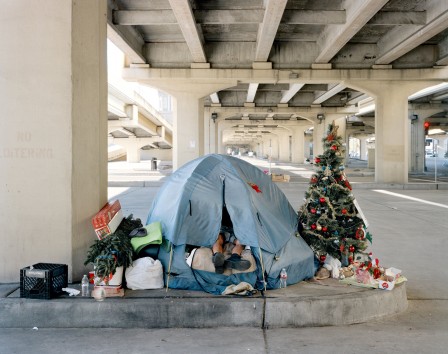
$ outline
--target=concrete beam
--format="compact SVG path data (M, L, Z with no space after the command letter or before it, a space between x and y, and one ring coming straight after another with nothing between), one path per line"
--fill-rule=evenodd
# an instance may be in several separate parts
M435 93L446 91L448 88L448 83L442 83L437 85L429 87L419 91L412 95L407 99L412 100L413 100L430 95L437 94Z
M426 12L422 11L387 11L389 12L382 11L384 12L379 12L372 17L370 21L368 21L368 25L407 25L411 24L416 25L426 25Z
M210 96L211 102L214 104L219 104L220 102L219 97L217 92L213 93Z
M348 6L346 10L347 18L345 25L329 25L326 27L318 41L320 52L315 61L315 63L328 63L343 47L355 34L359 32L364 25L389 1L387 0L348 0L344 3Z
M443 12L437 17L423 26L413 26L408 30L413 32L410 36L403 41L403 36L402 29L400 29L400 35L398 35L398 29L392 32L391 35L386 36L378 43L381 49L382 44L386 50L381 51L380 56L375 62L375 64L388 64L392 62L438 34L448 28L448 9Z
M259 84L257 83L250 83L249 86L247 94L246 102L249 103L253 103L255 97Z
M315 99L312 103L313 104L320 104L338 93L343 90L347 87L345 83L344 82L340 82L342 83L337 84L332 87L326 92Z
M156 87L160 86L169 92L173 84L182 85L194 85L219 84L223 90L225 85L229 87L237 86L238 81L243 84L258 83L268 83L277 84L297 82L297 79L290 79L291 70L278 70L274 69L268 70L236 69L194 69L134 68L123 68L123 76L125 80L150 84ZM363 84L367 81L402 81L405 76L407 80L424 81L443 82L448 75L448 68L438 69L428 68L420 69L367 70L345 69L321 70L297 69L293 71L299 75L301 83L339 83L343 80L350 88L350 83ZM216 92L216 88L208 93Z
M112 13L113 23L116 25L160 25L177 24L176 18L172 10L137 10L125 11L121 10L119 11L113 11Z
M288 103L296 94L305 84L299 83L293 83L295 84L290 84L290 87L288 91L283 92L282 97L280 101L280 103Z
M263 21L259 28L257 39L257 43L255 55L255 62L262 62L267 61L281 20L288 0L266 0L266 6Z
M282 24L308 24L317 25L340 24L344 24L346 21L346 14L345 10L320 10L316 11L312 10L289 10L284 13L282 20Z
M194 62L204 63L208 62L207 61L205 53L203 46L203 39L202 34L196 23L192 10L190 2L187 0L168 0L171 6L180 28L182 32L191 54Z
M132 63L146 63L146 60L143 54L144 41L138 33L130 27L121 27L119 28L112 24L112 22L108 22L107 27L107 38L119 48L127 57Z

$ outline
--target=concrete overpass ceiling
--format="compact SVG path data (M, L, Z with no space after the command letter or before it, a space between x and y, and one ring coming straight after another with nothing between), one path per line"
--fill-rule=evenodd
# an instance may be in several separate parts
M273 113L253 118L249 109L224 119L228 120L253 119L291 119L279 112L280 107L297 108L298 113L303 106L311 109L316 106L331 109L356 107L360 101L368 97L365 93L346 86L344 82L324 82L316 84L300 82L300 77L294 77L294 69L374 69L383 67L396 69L419 68L431 68L448 64L448 0L313 0L116 0L109 0L109 25L111 30L124 35L127 43L124 49L129 58L143 58L150 68L191 68L195 64L206 64L212 69L253 69L255 64L264 63L275 69L292 69L291 84L276 84L265 82L240 83L236 86L217 92L204 100L205 107L218 104L222 107L247 109L249 103L261 108L273 109ZM448 89L413 99L411 103L444 104L448 102ZM368 120L375 115L373 111L359 117Z

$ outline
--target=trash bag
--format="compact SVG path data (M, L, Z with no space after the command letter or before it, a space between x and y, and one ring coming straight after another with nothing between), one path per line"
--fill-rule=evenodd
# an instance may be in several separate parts
M150 257L144 257L138 259L133 262L133 266L127 267L125 274L127 285L128 288L133 290L156 289L163 288L164 284L163 275L163 268L161 263L159 260L155 260Z

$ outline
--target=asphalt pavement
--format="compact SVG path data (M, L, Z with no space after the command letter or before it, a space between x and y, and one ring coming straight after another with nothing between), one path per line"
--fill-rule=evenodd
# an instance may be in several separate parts
M368 229L373 236L371 250L384 266L393 266L402 270L407 279L408 309L403 313L389 317L353 325L321 327L265 329L247 327L229 328L223 323L221 328L207 329L177 328L173 329L109 328L95 328L83 329L41 328L33 329L31 318L29 328L12 328L0 329L0 353L210 353L360 353L446 353L448 349L448 274L445 261L448 244L448 190L446 182L438 181L437 189L432 181L423 181L410 189L374 185L372 171L362 166L348 166L347 174L353 186L353 192L369 224ZM150 165L142 164L135 166L124 163L109 163L110 176L109 199L120 199L125 215L131 214L145 220L154 198L163 181L170 173L169 164L159 171L150 171ZM270 169L275 173L287 173L293 175L290 183L277 183L293 206L298 209L303 201L309 177L313 170L311 165L274 164L261 160L251 160L262 170Z

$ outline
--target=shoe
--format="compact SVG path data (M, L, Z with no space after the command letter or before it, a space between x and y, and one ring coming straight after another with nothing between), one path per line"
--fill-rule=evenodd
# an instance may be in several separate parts
M242 259L240 255L234 253L234 254L230 255L232 256L226 260L225 259L224 266L225 268L229 268L234 269L239 271L243 271L249 269L251 265L250 261Z
M220 252L216 252L212 257L212 261L215 267L215 272L219 274L222 274L224 271L224 254Z

